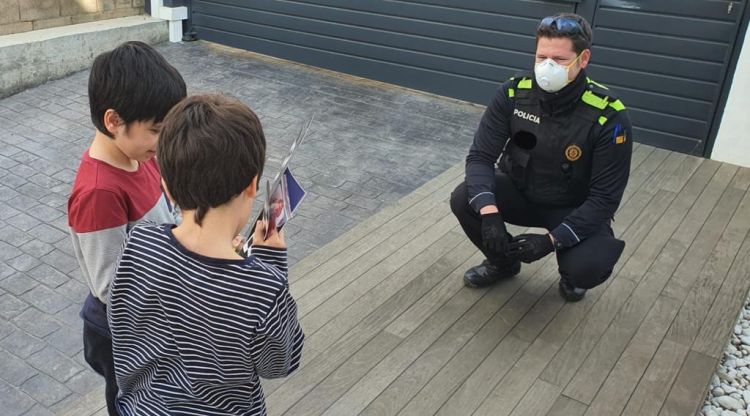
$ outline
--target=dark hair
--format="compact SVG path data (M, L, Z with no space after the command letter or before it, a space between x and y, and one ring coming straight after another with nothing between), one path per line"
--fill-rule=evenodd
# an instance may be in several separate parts
M138 121L149 121L160 122L174 105L186 96L186 85L180 73L172 66L152 47L142 42L132 41L122 44L111 51L100 54L95 58L89 78L88 91L92 122L97 129L108 136L113 137L104 124L104 115L108 109L114 109L126 125Z
M226 203L239 194L252 183L253 178L261 176L265 159L266 141L259 119L249 107L235 99L219 95L196 95L185 99L172 108L165 119L157 149L157 157L162 176L170 193L177 205L186 210L196 210L195 220L200 225L208 209Z
M537 44L540 38L567 38L572 40L574 51L578 54L591 47L593 39L592 29L589 23L582 17L573 13L559 13L542 19L537 28L536 37Z

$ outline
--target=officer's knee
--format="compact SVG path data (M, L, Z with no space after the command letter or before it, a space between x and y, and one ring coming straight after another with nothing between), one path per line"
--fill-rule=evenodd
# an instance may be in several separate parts
M572 256L568 255L560 262L559 267L560 273L574 285L581 288L589 289L599 285L606 281L611 275L616 264L624 248L624 242L614 238L597 238L587 242L587 246L581 250L577 250Z
M468 205L468 193L466 184L467 183L463 182L457 186L451 194L450 200L450 204L451 210L457 217L459 217L466 212Z
M565 276L570 283L577 287L585 289L590 289L601 284L611 276L612 272L612 266L603 264L595 259L581 259L579 263L564 270L561 270L561 274Z

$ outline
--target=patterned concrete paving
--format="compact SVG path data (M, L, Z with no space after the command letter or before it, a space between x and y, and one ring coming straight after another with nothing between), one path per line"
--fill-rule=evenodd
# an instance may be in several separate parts
M203 42L161 45L157 48L183 73L191 93L224 92L246 101L261 117L269 144L268 171L273 174L304 119L317 112L313 131L292 162L293 171L310 193L299 215L287 228L292 264L462 160L482 111L480 107L258 56ZM81 323L78 312L87 290L79 273L67 232L66 202L81 155L93 137L86 92L87 70L0 100L0 407L3 415L48 415L60 412L102 386L101 379L88 368L82 357Z

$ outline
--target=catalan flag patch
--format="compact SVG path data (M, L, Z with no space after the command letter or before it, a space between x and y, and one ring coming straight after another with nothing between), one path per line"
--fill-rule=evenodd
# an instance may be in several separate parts
M616 125L614 129L613 136L613 143L616 144L621 144L626 143L627 139L626 131L620 123L616 124Z

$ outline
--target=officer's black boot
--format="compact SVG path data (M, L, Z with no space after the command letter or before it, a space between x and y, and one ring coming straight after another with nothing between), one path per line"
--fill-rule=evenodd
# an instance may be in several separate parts
M489 286L501 280L508 279L518 274L521 268L521 262L517 260L505 266L501 267L491 264L488 260L484 260L480 265L470 268L464 275L464 283L466 287L479 288Z
M578 288L573 285L562 276L559 282L559 292L564 299L569 302L577 302L581 300L585 296L586 290L582 288Z

